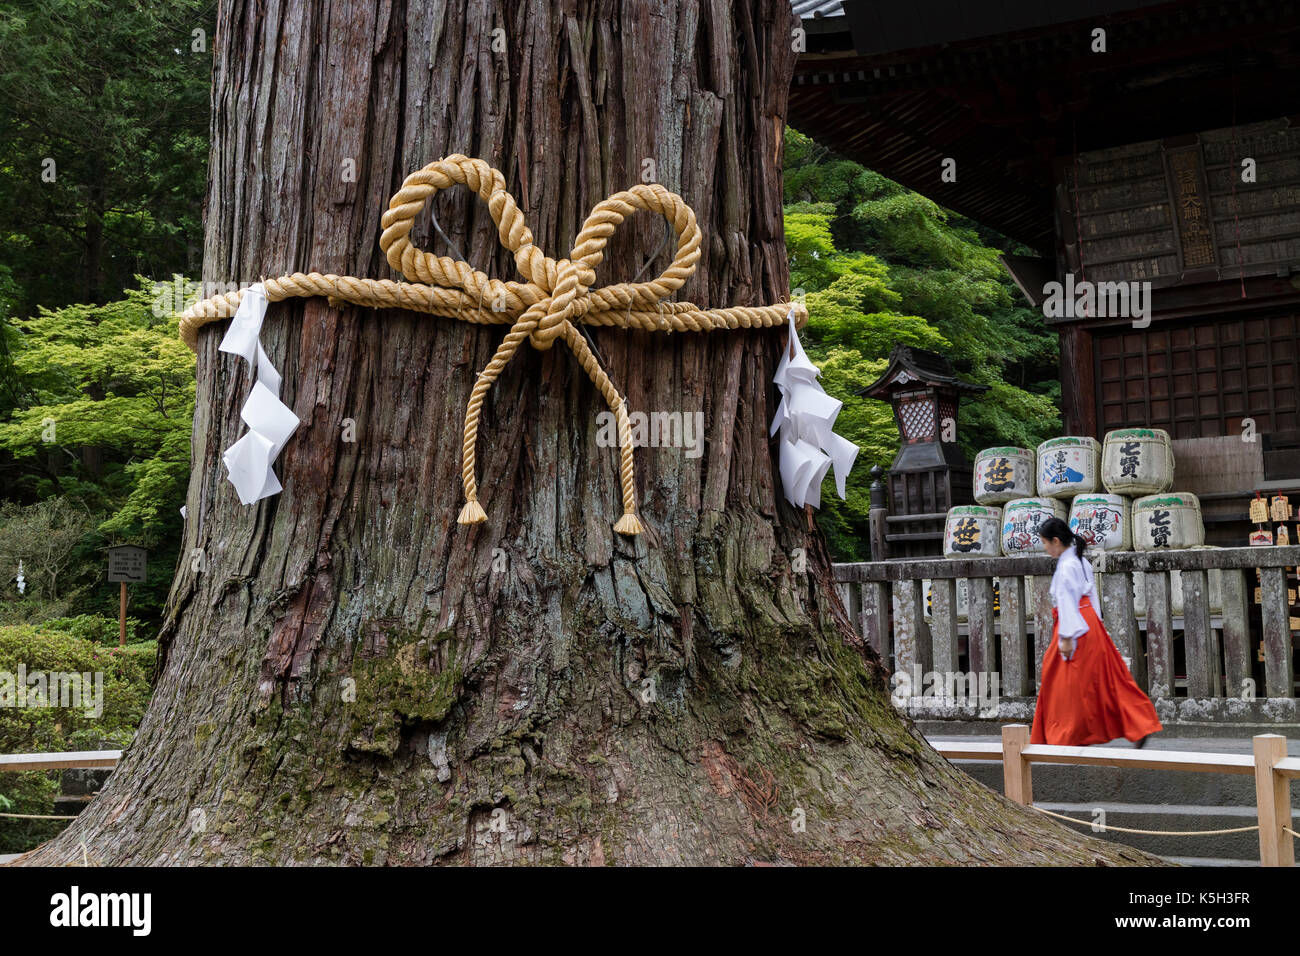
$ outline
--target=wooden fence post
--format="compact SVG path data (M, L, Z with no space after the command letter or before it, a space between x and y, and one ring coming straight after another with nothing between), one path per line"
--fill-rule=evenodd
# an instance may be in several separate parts
M1004 782L1004 794L1008 799L1026 806L1032 805L1032 792L1031 765L1022 755L1022 751L1030 742L1030 727L1023 724L1008 724L1003 726L1002 732Z
M1001 674L1002 693L1011 697L1029 696L1034 681L1035 667L1034 661L1029 658L1026 622L1028 615L1027 597L1032 598L1032 593L1027 595L1022 575L1000 578Z
M887 538L888 495L886 486L883 480L886 471L878 465L872 467L870 474L872 480L869 493L869 535L872 561L882 561L890 558Z
M1291 824L1290 783L1288 778L1274 772L1273 767L1286 756L1286 737L1276 734L1264 734L1253 737L1253 743L1261 865L1265 867L1294 866L1294 839L1283 828Z

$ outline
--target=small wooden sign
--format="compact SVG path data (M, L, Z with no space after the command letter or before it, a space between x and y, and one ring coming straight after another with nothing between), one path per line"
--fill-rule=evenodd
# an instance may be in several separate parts
M107 579L109 583L143 583L146 579L146 549L135 546L118 546L108 548L108 566Z
M1196 144L1166 150L1169 185L1173 200L1174 218L1180 240L1180 249L1183 272L1191 272L1217 266L1216 245L1201 147Z
M1274 497L1271 502L1270 511L1271 516L1274 521L1281 522L1290 520L1291 515L1290 510L1289 497L1280 495Z
M1271 532L1266 529L1251 531L1249 538L1249 546L1271 546L1273 543L1273 537Z
M1269 519L1268 509L1265 500L1258 497L1250 501L1250 522L1260 524L1266 523Z

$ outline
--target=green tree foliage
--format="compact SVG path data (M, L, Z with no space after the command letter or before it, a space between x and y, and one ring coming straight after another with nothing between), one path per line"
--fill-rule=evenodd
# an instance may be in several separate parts
M868 558L869 470L875 464L887 468L897 453L899 439L890 407L858 394L884 371L889 353L897 343L942 352L967 380L991 386L982 396L961 403L956 439L969 456L992 444L1033 445L1059 432L1056 336L1044 327L1040 314L1029 308L999 262L998 254L1025 250L872 171L836 155L794 130L786 131L785 222L792 290L804 292L811 317L803 335L809 356L821 367L823 387L844 404L836 430L863 448L847 486L848 500L842 503L827 485L819 518L834 555L843 561Z
M197 271L201 249L201 212L206 176L212 38L216 5L209 0L10 0L0 7L0 231L4 268L15 285L14 313L30 315L38 304L53 308L74 302L103 303L133 284L133 274L163 275Z
M101 306L77 305L53 311L43 309L21 324L9 358L25 401L0 424L0 445L23 467L8 494L34 502L21 508L11 503L0 515L0 543L19 554L3 556L5 579L12 579L16 556L24 557L35 592L58 597L58 587L82 586L91 596L68 610L101 610L115 597L101 585L105 545L131 543L151 549L149 581L131 592L139 610L147 616L165 600L181 531L180 509L186 492L195 391L194 358L177 336L177 319L142 279L124 300ZM98 517L78 527L78 545L59 551L59 569L47 551L68 536L69 523L76 514ZM67 554L80 555L79 577L56 586L51 576L67 578Z

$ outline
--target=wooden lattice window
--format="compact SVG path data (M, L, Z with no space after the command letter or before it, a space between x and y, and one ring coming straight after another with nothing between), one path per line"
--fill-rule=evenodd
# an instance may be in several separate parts
M909 444L918 442L934 440L936 427L934 397L929 393L917 393L913 396L900 396L898 405L901 429L904 437Z

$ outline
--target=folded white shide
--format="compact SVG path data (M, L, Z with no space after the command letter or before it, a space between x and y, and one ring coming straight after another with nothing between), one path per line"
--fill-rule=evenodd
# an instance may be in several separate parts
M282 487L272 467L277 456L301 421L279 398L281 376L271 363L260 342L260 331L268 305L263 284L257 283L245 290L230 326L219 347L220 351L240 355L248 361L250 373L256 372L256 381L240 413L250 430L224 452L223 459L228 471L228 478L235 487L242 503L246 505L280 492Z
M837 492L844 499L846 479L859 450L858 446L833 432L834 423L842 407L842 402L826 394L818 381L820 371L808 358L800 343L795 325L795 314L792 308L788 316L789 342L774 377L782 398L771 424L770 435L780 430L780 454L779 469L785 497L797 508L807 504L820 509L821 485L828 469L833 466Z

